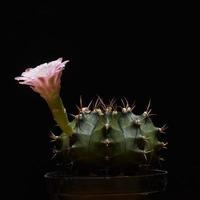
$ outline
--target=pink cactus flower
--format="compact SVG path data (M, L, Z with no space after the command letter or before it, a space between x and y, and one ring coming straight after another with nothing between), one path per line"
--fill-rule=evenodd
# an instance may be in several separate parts
M59 96L60 90L60 85L62 72L64 69L66 63L70 61L67 61L69 60L62 62L62 58L60 58L56 60L51 62L42 64L34 68L30 68L26 69L26 71L22 73L20 77L16 77L15 80L19 81L19 84L22 84L30 86L33 90L34 91L40 94L45 100L49 100L55 97Z

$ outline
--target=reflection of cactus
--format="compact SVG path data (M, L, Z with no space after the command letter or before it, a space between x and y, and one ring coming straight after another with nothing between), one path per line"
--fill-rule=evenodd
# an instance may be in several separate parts
M160 132L164 132L165 127L161 128L158 128L154 126L150 118L151 114L151 110L148 106L146 111L141 115L136 115L132 112L133 108L129 106L128 102L126 100L126 106L123 100L123 107L121 111L117 111L113 101L107 107L100 98L98 98L93 109L92 110L88 107L79 108L79 114L73 117L76 118L69 124L73 130L73 134L70 138L64 133L59 136L51 135L56 145L56 152L67 161L71 161L79 165L79 167L84 166L89 166L97 169L100 168L104 169L108 168L112 171L120 171L120 169L124 171L124 168L135 168L136 169L141 166L147 166L160 160L160 150L166 146L166 144L158 140L158 136Z

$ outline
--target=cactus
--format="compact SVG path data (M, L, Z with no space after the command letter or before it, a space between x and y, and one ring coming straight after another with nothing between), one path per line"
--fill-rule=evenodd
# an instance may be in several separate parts
M54 149L54 157L62 159L63 163L67 168L71 167L72 171L70 172L80 174L90 172L96 174L107 173L112 174L129 173L134 173L138 172L142 169L148 169L160 162L160 152L162 148L166 148L167 143L161 142L159 139L159 134L165 132L166 126L159 128L154 125L151 119L150 101L146 109L140 116L133 113L134 106L130 106L126 99L122 99L122 106L118 106L113 99L107 106L99 96L95 103L90 103L87 107L83 107L81 97L80 100L80 107L78 107L79 113L76 115L72 115L75 119L71 122L69 122L67 114L60 97L60 79L65 65L68 61L62 62L62 59L40 65L37 67L24 72L20 77L16 77L20 84L28 85L36 92L40 94L40 96L44 98L52 112L54 118L63 132L57 137L52 131L50 135Z
M56 155L64 160L68 163L73 163L73 165L78 166L78 171L93 171L95 174L100 173L100 169L110 174L129 172L138 172L145 167L149 168L160 161L160 152L162 148L166 148L167 143L159 141L159 134L165 132L166 126L159 128L154 125L150 117L152 116L150 106L150 101L146 110L140 116L133 113L134 106L131 107L125 98L126 105L122 99L123 108L122 106L120 110L115 109L120 106L115 105L113 100L107 107L100 97L98 97L94 106L82 107L82 99L80 100L81 104L78 108L79 112L77 115L72 115L75 119L69 124L73 131L73 133L71 137L63 133L59 136L55 136L52 132L51 137L55 145L55 149Z

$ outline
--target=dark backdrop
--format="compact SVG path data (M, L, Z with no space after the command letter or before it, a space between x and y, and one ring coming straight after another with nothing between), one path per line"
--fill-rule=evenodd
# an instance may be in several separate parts
M6 52L8 56L5 71L8 75L8 87L2 87L7 91L5 101L9 103L5 127L9 130L6 136L5 144L6 160L3 165L9 170L9 175L6 179L10 193L25 199L45 199L46 195L43 174L54 167L50 160L48 132L56 127L49 111L43 99L26 87L19 86L13 79L28 67L33 67L42 63L51 61L60 57L71 60L63 74L61 95L69 113L77 113L75 106L79 101L79 96L83 95L83 100L86 104L97 94L108 100L114 96L118 98L125 96L131 101L136 101L136 112L142 112L151 98L153 111L159 115L153 118L158 126L168 123L167 138L169 142L166 161L164 165L165 169L169 171L169 181L166 198L176 197L193 196L195 192L199 188L200 168L199 158L198 101L197 45L196 34L195 16L179 6L171 5L160 6L158 9L152 5L153 9L146 5L139 7L135 5L83 5L73 5L69 3L65 5L55 4L32 4L26 3L26 5L9 5L4 31L6 35Z

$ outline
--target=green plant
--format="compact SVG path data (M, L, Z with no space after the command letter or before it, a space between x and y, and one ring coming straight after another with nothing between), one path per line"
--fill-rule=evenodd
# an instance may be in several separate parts
M159 128L154 125L151 119L150 101L147 108L140 116L133 113L134 106L130 106L128 102L124 97L120 106L118 106L113 99L107 106L99 96L94 104L90 103L87 107L82 107L82 98L80 101L79 114L73 115L74 119L72 122L69 122L67 114L60 97L60 79L64 68L67 61L62 62L62 58L52 62L43 64L37 67L24 72L21 76L16 78L20 84L29 85L34 91L39 93L46 101L53 114L55 120L62 131L61 135L56 135L51 132L50 136L54 147L55 157L59 158L67 169L71 168L71 172L75 174L89 173L98 174L103 174L107 173L112 174L128 173L134 174L147 171L161 161L160 152L162 148L166 148L166 143L159 141L159 134L165 132L166 126Z

